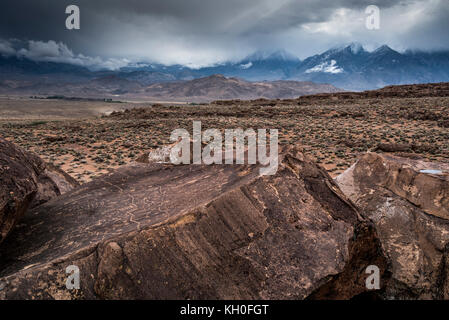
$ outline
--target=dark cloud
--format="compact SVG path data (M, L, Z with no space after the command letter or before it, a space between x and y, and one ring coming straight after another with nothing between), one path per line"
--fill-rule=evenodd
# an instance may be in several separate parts
M126 59L120 59L95 57L91 57L80 54L76 54L63 43L61 42L56 42L52 40L46 42L30 40L22 48L15 50L11 42L5 41L0 42L0 53L9 56L14 54L19 57L24 57L36 61L41 61L65 63L73 64L83 66L92 69L117 69L127 65L131 62Z
M165 63L180 63L198 66L241 57L255 50L272 50L284 48L301 57L316 53L329 47L347 42L358 41L369 47L385 43L399 49L412 48L424 49L449 48L449 38L447 32L449 25L449 0L406 0L402 1L382 0L244 0L141 0L80 0L76 1L56 0L2 0L0 15L0 52L14 50L28 56L43 59L60 59L88 64L97 61L104 63L123 63L122 59L155 61ZM65 25L65 7L71 4L79 5L81 12L81 30L66 30ZM377 5L381 10L381 30L373 31L365 29L365 8L369 5ZM13 48L7 39L18 39L29 42L22 43L23 51L16 43ZM49 57L42 56L41 49L49 50Z

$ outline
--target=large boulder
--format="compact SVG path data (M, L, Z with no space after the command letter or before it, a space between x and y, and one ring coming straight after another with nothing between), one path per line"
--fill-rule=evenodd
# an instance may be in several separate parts
M386 261L372 224L360 216L355 208L324 170L306 158L296 150L289 149L280 155L279 168L274 176L260 176L258 165L178 165L155 163L134 163L120 168L115 172L101 177L32 210L0 249L0 281L4 284L0 294L1 299L293 299L315 298L346 299L366 294L366 268L370 265L378 265L382 284L387 282ZM66 268L71 265L80 270L80 289L68 290Z
M384 250L391 266L392 277L383 295L384 298L410 299L449 299L449 164L435 163L383 154L367 153L358 160L353 166L337 177L336 181L342 190L360 209L361 214L374 222Z
M24 214L33 200L37 192L37 182L39 174L44 171L44 164L38 156L27 152L17 147L12 143L0 138L0 232L0 242L2 242Z
M0 243L4 240L29 207L33 207L72 189L79 184L76 181L61 170L46 164L43 160L33 153L27 152L8 141L0 138Z

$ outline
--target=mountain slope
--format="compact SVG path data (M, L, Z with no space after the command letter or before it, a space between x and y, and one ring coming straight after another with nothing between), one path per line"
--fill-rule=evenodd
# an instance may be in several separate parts
M342 48L329 50L320 55L316 55L305 60L299 65L293 78L300 80L331 83L347 90L359 90L374 89L389 85L436 82L449 81L449 52L425 53L414 53L409 51L402 54L385 45L371 52L367 52L361 47L354 44Z

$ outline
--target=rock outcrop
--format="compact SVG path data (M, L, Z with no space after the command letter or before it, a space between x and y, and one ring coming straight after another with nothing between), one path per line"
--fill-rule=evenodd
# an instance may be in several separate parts
M47 201L54 197L70 190L78 184L75 180L60 170L45 163L37 155L25 151L8 141L0 138L0 243L4 240L9 233L24 214L28 208Z
M449 165L409 159L385 154L367 153L358 160L353 166L337 177L336 181L342 190L360 209L360 213L373 221L391 266L392 277L383 294L383 298L408 299L449 299L449 176Z
M387 264L373 225L361 216L324 170L310 161L297 151L289 149L280 155L279 168L275 176L259 176L259 165L177 165L154 163L132 163L33 209L0 248L0 282L4 283L4 289L0 291L0 299L280 299L329 298L346 299L365 294L366 266L376 265L380 268L381 284L388 281ZM68 290L65 285L67 279L66 268L71 265L78 267L80 272L80 289Z
M37 182L37 192L29 208L33 208L50 200L75 188L79 186L79 184L76 180L61 169L45 162L44 166L44 170L39 174Z
M28 153L17 147L12 143L0 138L0 183L1 187L0 192L0 242L2 242L24 214L33 200L37 192L37 177L44 169L44 163L35 155Z
M147 163L170 163L170 155L172 148L177 144L175 143L173 144L172 144L156 148L148 152L143 153L141 156L136 159L136 162L149 164Z

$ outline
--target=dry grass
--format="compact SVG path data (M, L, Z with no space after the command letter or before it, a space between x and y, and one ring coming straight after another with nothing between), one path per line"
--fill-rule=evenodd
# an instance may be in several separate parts
M47 161L59 166L81 182L85 182L114 168L136 159L141 153L168 143L171 131L177 128L191 129L193 120L202 120L203 130L210 128L268 128L279 129L281 144L299 144L303 146L304 152L325 167L332 176L339 174L355 161L359 154L374 149L381 143L414 145L413 151L427 160L449 162L449 130L446 125L449 113L449 97L419 98L377 98L336 101L332 99L300 103L296 100L264 102L234 102L229 105L175 106L121 104L115 107L104 103L71 102L58 109L55 100L47 108L45 104L40 105L40 117L28 117L26 111L36 106L26 99L13 104L21 106L14 120L8 119L0 120L0 135L41 156ZM101 117L96 116L114 108L120 109L136 106L143 108ZM0 114L11 107L0 100Z

